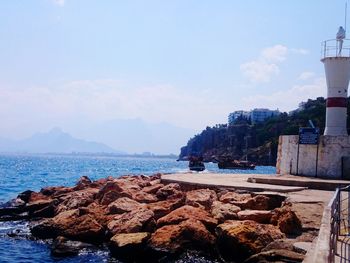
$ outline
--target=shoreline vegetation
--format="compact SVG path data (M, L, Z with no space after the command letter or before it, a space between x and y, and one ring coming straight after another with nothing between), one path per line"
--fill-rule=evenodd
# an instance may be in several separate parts
M46 187L37 192L28 190L19 194L18 197L0 207L0 221L24 220L29 222L31 234L28 238L52 240L51 247L52 256L68 256L78 254L81 249L108 245L112 256L125 262L165 262L176 259L183 253L194 251L205 257L222 262L230 261L251 263L265 260L269 262L299 262L303 261L305 251L294 251L293 242L310 241L318 234L314 229L304 228L299 218L284 195L274 194L256 194L248 192L227 190L223 188L211 189L195 188L175 183L164 184L161 180L161 173L150 176L130 175L117 178L109 177L93 181L83 175L74 187L56 186ZM15 231L7 235L14 237L20 234Z
M307 102L301 103L298 109L287 114L285 112L277 116L268 119L260 123L252 124L249 119L239 118L233 125L223 124L218 124L212 127L208 127L199 134L196 135L188 141L187 145L181 148L179 159L184 160L192 155L199 156L203 156L205 162L209 162L214 161L220 157L224 157L239 160L247 159L259 165L276 165L278 142L279 135L298 135L300 127L309 127L309 120L312 120L315 126L319 128L322 135L325 126L326 98L320 97L314 100L309 99ZM348 129L350 133L350 98L347 99Z

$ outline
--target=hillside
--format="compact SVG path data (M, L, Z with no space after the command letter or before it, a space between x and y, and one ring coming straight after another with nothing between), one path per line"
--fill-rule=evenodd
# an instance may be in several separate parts
M253 161L260 165L275 165L277 156L278 138L281 135L289 135L298 134L299 127L305 127L309 126L308 120L312 120L315 126L320 128L321 135L323 133L325 124L326 100L321 97L314 100L308 100L304 105L303 110L295 111L291 114L283 113L276 117L271 118L262 123L251 125L248 121L242 120L238 123L234 125L218 124L213 127L208 127L199 134L190 139L186 146L182 147L179 158L184 161L187 156L196 155L202 155L206 161L212 161L221 156L229 156L235 159L244 159L247 155L249 160ZM348 129L350 132L350 99L348 99Z

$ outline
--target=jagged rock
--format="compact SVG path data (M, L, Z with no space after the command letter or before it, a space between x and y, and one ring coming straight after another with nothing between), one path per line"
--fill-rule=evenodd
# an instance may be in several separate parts
M79 214L82 215L88 215L88 214L92 217L104 228L106 228L109 221L113 219L114 215L109 215L108 212L108 208L105 206L103 206L95 202L94 202L85 207L83 207L79 208Z
M55 186L51 187L41 188L40 193L46 196L50 196L52 198L57 198L68 193L73 191L73 188L69 187L59 186Z
M93 245L86 243L78 241L73 241L66 238L62 236L58 236L53 242L51 249L51 254L54 256L58 257L62 257L78 255L79 253L82 249L93 248Z
M177 253L185 249L200 249L205 251L212 250L215 242L215 238L206 228L200 221L194 219L190 219L181 222L175 225L167 225L160 228L155 231L152 235L149 241L148 245L152 250L161 254L170 254Z
M164 184L158 183L154 183L156 184L153 184L149 186L143 188L142 190L147 193L152 194L156 194L156 193L160 188L164 187Z
M234 192L226 192L220 195L219 201L223 202L224 203L231 203L231 204L238 201L244 201L250 199L252 197L251 194L241 194Z
M97 194L99 190L94 188L87 188L85 189L72 192L71 192L60 198L61 202L57 207L55 211L56 214L58 214L64 211L65 211L81 207L85 207L94 202L95 195Z
M178 198L180 199L173 199L151 203L147 204L147 208L153 211L154 213L154 218L157 219L158 219L168 214L172 211L184 205L184 199L182 198Z
M238 212L238 219L241 220L252 220L259 223L269 223L271 218L273 214L272 211L262 210L246 210Z
M25 191L21 193L16 197L22 200L26 203L28 203L32 193L34 193L34 191L28 190Z
M106 205L121 197L125 197L132 198L133 193L138 192L141 188L137 185L132 183L125 180L122 180L118 179L113 181L108 181L99 191L96 196L96 197L100 202L101 204Z
M127 197L121 197L123 198L119 198L108 205L108 212L111 214L121 214L126 212L130 212L138 209L144 206L144 205Z
M249 220L243 221L237 221L229 220L224 223L217 226L216 231L218 242L217 242L219 250L221 255L225 260L242 261L244 260L253 254L259 253L262 249L270 243L275 240L280 239L285 237L283 233L276 227L272 225L266 224L260 224L254 221Z
M157 202L158 200L158 198L154 195L147 193L143 191L138 191L132 195L132 198L136 201L142 203L150 203Z
M79 209L65 211L55 216L54 218L46 219L31 227L31 232L35 237L42 238L53 238L59 236L64 236L71 239L84 241L91 242L100 242L104 235L104 229L91 215L87 214L80 216Z
M118 234L114 235L110 240L110 249L111 253L120 259L129 262L133 262L138 260L140 261L144 256L145 248L147 240L150 238L150 233L146 232L137 232L139 233Z
M140 208L140 209L119 215L117 215L108 223L107 227L109 232L113 235L120 233L125 233L148 232L152 232L155 226L154 214L151 210L144 208Z
M253 197L249 194L240 194L233 192L227 192L220 197L220 201L224 203L230 203L240 207L241 209L262 210L268 210L270 206L270 198L266 196L262 195L257 195Z
M271 218L271 222L273 225L277 225L281 231L282 232L289 235L300 235L302 232L302 227L301 223L299 219L296 215L291 209L292 208L288 205L287 205L280 208L277 208L273 210L273 215Z
M73 191L82 190L90 186L92 182L89 177L85 176L84 176L80 177L80 178L76 184L76 185L73 189L75 190Z
M156 196L161 200L167 199L173 197L178 197L180 193L182 196L181 188L179 184L175 183L170 183L161 188L156 192Z
M215 191L208 189L200 189L196 190L190 191L186 193L186 204L189 205L197 207L203 206L206 210L210 209L213 202L217 200L217 196L215 192Z
M214 201L211 208L211 213L215 219L217 219L219 223L221 223L227 220L233 219L237 219L237 214L240 210L241 211L240 207L227 203L223 203L219 201Z
M211 215L206 211L204 209L191 206L185 205L171 212L167 215L157 220L157 226L160 227L166 225L178 224L183 221L190 219L194 219L199 221L203 223L204 225L210 229L213 229L217 224L217 220L211 217Z
M275 249L277 250L273 250L262 252L261 252L250 257L246 260L245 259L244 263L260 263L269 262L273 263L273 262L277 263L284 262L296 263L301 262L303 261L305 256L302 254L287 250L281 250Z

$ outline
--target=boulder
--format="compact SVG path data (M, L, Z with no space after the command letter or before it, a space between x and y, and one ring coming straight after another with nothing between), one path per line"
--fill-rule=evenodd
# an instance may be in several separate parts
M177 197L181 194L182 194L181 188L179 184L177 183L170 183L161 188L156 192L156 196L161 200L168 199L173 197Z
M168 214L172 211L184 205L184 200L183 198L179 198L177 199L173 199L156 202L147 204L147 208L153 211L155 220L156 219L158 219Z
M104 235L104 229L91 215L87 214L80 216L79 209L75 209L73 210L69 210L61 213L52 218L43 220L37 224L31 227L31 232L33 236L40 238L54 238L58 236L63 236L74 240L78 240L85 241L91 243L98 242L102 240Z
M121 233L125 233L148 232L153 232L155 225L154 214L151 210L144 208L140 208L140 209L119 215L114 216L114 218L108 223L107 227L109 232L113 235Z
M302 254L287 250L282 250L274 249L276 250L264 251L266 252L261 252L250 257L248 259L243 262L246 263L258 263L269 262L273 263L273 262L277 263L284 262L291 262L295 263L304 261L305 256Z
M262 195L257 195L253 197L252 196L251 194L241 194L233 192L227 192L220 197L220 201L224 203L230 203L240 207L243 211L244 209L259 210L268 210L270 206L270 198L266 196Z
M122 197L120 198L119 198L108 205L108 212L111 214L120 214L133 211L138 209L144 206L144 205L127 197Z
M224 223L217 226L216 231L218 241L217 243L220 254L226 260L237 261L241 262L252 255L258 253L266 246L274 240L284 238L285 236L276 226L265 224L260 224L252 220L241 221L229 220Z
M117 179L113 181L107 181L107 182L99 191L96 196L96 200L97 198L101 204L106 205L121 197L125 197L132 198L132 195L141 189L139 186L131 181L119 179Z
M69 187L59 186L54 186L50 187L42 188L40 191L40 193L44 195L49 196L52 198L56 198L60 197L60 196L68 193L73 191L73 188Z
M238 219L241 220L252 220L259 223L269 223L273 214L272 211L262 210L246 210L238 212Z
M75 187L72 189L75 191L82 190L88 187L90 187L90 186L92 182L89 177L85 176L83 176L79 178L78 182L77 182Z
M142 203L150 203L157 202L158 200L158 198L154 195L147 193L143 191L138 191L132 195L132 198L136 201Z
M186 194L186 204L189 205L197 207L203 206L206 210L210 210L212 203L217 200L217 196L215 192L215 191L208 189L197 189L199 190L188 191Z
M167 215L157 220L157 227L160 227L166 225L178 224L183 221L190 219L194 219L199 221L203 223L208 229L214 229L217 224L217 220L211 217L211 215L206 211L204 209L191 206L185 205L173 211Z
M273 210L273 215L270 222L274 225L277 225L281 231L282 232L288 235L300 235L302 232L302 226L301 222L289 205L287 205L280 208L277 208Z
M180 252L186 249L199 249L205 251L209 251L213 249L215 241L215 238L206 228L200 221L194 219L190 219L181 222L175 225L167 225L160 228L155 231L152 235L148 243L148 245L153 251L162 255L165 254L172 254Z
M158 183L154 183L156 184L153 184L149 186L143 188L142 191L144 191L146 193L152 194L156 194L157 191L163 187L164 187L164 184Z
M99 190L95 188L87 188L82 190L71 192L67 194L60 198L61 203L56 207L55 213L58 214L64 211L71 210L76 208L85 207L94 202L95 195L97 194Z
M211 208L211 213L214 218L218 220L219 223L221 223L227 220L233 219L237 219L238 218L237 214L240 210L241 211L240 207L227 203L223 203L219 201L214 201Z
M51 248L51 253L53 256L60 257L73 256L78 255L81 250L84 249L94 248L94 246L90 244L78 241L73 241L66 238L62 236L58 236L53 242Z
M117 234L113 236L110 240L110 245L109 245L111 253L119 259L128 262L142 261L144 258L145 249L147 240L150 238L150 233L146 232L140 232L136 233Z
M250 199L252 197L251 194L241 194L234 192L229 192L225 191L220 197L219 200L220 201L224 203L232 203L240 201L241 202Z

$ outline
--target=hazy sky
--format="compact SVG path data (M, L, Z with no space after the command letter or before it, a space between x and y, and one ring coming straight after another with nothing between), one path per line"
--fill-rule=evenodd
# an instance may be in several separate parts
M26 137L36 131L44 131L58 125L67 132L76 131L80 123L139 118L149 122L167 122L177 126L198 130L217 123L225 123L229 112L240 109L248 110L257 107L278 108L283 111L295 109L300 101L325 95L325 82L323 68L320 58L321 41L335 37L338 27L344 24L344 1L334 0L264 0L227 1L197 0L142 1L94 0L3 0L0 4L0 136L12 138Z

